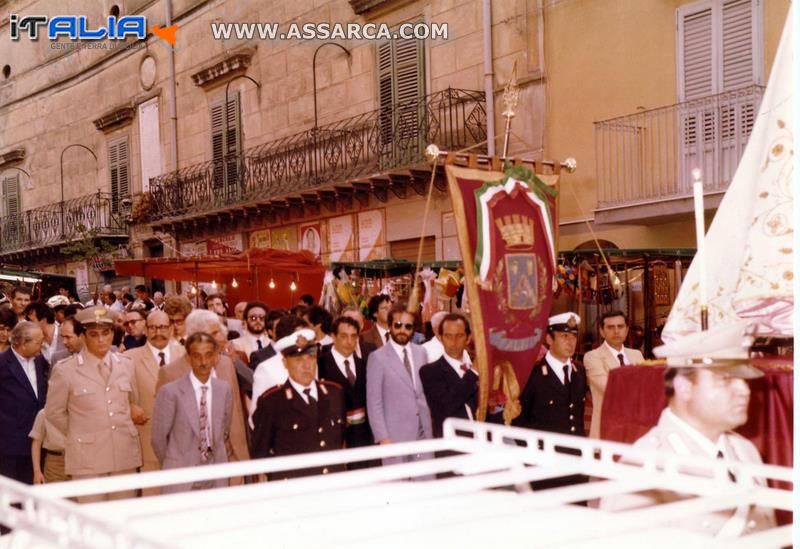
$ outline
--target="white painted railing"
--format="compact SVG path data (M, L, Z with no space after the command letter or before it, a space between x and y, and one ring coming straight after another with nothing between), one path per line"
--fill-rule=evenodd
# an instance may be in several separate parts
M595 149L598 189L598 209L618 207L651 201L692 196L691 170L695 168L702 169L706 192L724 191L732 179L752 129L762 97L764 88L760 86L751 87L602 121L595 123Z
M121 549L228 547L283 547L486 546L501 538L507 546L539 546L580 547L590 542L609 547L632 543L659 546L764 547L790 544L791 525L723 542L663 524L717 510L755 504L781 510L792 510L792 491L753 485L755 477L786 483L793 481L791 468L735 463L736 481L730 481L725 462L639 451L628 445L496 425L451 419L446 422L443 439L334 451L29 487L0 476L0 522L15 529L11 536L4 536L10 547L99 547ZM446 450L459 452L448 457L279 482L268 482L79 506L64 497L240 476ZM620 513L570 505L577 502L649 489L664 489L698 496L690 500ZM592 476L593 482L532 492L528 482L574 474ZM456 473L450 478L431 479L439 473ZM574 450L575 456L557 452L557 448ZM21 510L8 505L19 502Z

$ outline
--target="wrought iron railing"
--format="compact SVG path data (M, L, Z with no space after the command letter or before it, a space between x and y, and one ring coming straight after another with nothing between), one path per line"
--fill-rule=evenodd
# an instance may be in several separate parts
M479 144L486 139L485 95L481 92L456 89L448 89L424 97L419 100L405 102L311 129L254 147L240 155L232 155L220 160L204 162L176 171L164 174L150 180L150 206L147 219L151 221L208 211L228 206L276 197L424 161L424 150L427 144L436 143L441 149L456 150ZM474 152L485 152L485 146L479 146Z
M752 86L746 88L594 123L598 187L598 209L691 195L691 170L701 167L706 192L725 190L733 177L753 126L763 94L764 87Z
M53 245L92 235L100 236L115 235L127 235L127 224L124 217L113 203L111 193L98 192L61 202L57 202L9 216L0 217L0 254L4 254Z

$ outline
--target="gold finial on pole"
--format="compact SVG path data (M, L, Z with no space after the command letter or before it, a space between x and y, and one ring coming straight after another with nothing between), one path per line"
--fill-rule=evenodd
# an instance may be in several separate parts
M503 94L503 101L505 105L505 109L502 114L506 119L503 150L503 157L507 157L511 125L511 120L515 115L515 109L518 103L519 97L519 90L516 73L517 69L517 64L515 60L512 70L511 79L505 87Z

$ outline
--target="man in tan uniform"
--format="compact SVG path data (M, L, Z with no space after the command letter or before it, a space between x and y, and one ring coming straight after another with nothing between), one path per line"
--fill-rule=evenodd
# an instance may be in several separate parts
M737 462L761 464L762 460L756 447L748 440L732 430L747 422L750 391L745 380L764 376L761 371L749 365L748 349L754 339L745 333L745 325L739 323L686 336L677 341L654 349L656 356L666 358L665 389L669 404L662 413L657 425L635 443L633 447L682 456L723 461L728 471L729 480L746 488L748 477L737 479ZM680 522L679 527L704 533L719 539L733 538L776 526L772 508L746 505L740 507L699 514ZM600 509L619 511L681 501L692 496L667 490L650 490L643 492L608 497L600 501ZM753 479L756 484L764 484L763 479Z
M159 370L171 362L180 358L185 354L184 348L172 338L173 331L168 314L158 309L153 309L148 315L146 321L146 330L147 340L145 345L126 351L123 355L130 358L134 365L134 385L138 399L135 403L142 408L144 423L137 426L139 433L142 450L143 465L141 471L160 470L159 463L150 443L152 427L150 419L153 413ZM143 495L154 495L159 493L157 487L143 490Z
M45 415L51 424L65 435L65 473L75 480L132 473L142 465L139 435L131 417L131 403L137 400L134 390L134 365L128 357L109 352L113 337L113 329L116 313L101 307L94 307L78 312L75 318L84 327L82 352L62 361L53 371L49 386ZM83 503L135 497L135 490L78 497L79 502Z

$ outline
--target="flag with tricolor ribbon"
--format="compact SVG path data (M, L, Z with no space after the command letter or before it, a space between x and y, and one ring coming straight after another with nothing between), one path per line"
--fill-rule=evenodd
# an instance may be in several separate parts
M521 167L509 168L505 173L447 165L446 170L465 273L465 279L480 382L478 418L485 419L487 411L497 404L505 404L504 420L508 423L519 414L518 392L526 383L543 342L552 301L556 251L556 186L559 175L539 175Z

